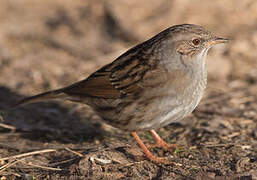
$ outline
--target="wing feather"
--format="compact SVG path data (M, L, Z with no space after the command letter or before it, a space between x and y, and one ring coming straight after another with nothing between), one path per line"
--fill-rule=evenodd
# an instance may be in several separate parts
M111 63L103 67L84 80L70 86L64 89L64 92L70 95L88 96L102 98L110 98L114 99L118 98L127 97L133 95L139 95L143 89L155 82L154 80L159 79L156 82L163 82L160 80L161 74L159 73L163 73L156 68L156 65L159 61L150 58L149 53L147 56L143 53L136 50L138 49L132 49L131 51L124 54Z
M111 73L108 69L108 65L102 68L94 73L86 79L72 85L68 87L63 90L66 94L68 94L72 96L86 96L102 98L112 98L110 99L120 98L121 95L119 90L116 89L110 82L110 73Z

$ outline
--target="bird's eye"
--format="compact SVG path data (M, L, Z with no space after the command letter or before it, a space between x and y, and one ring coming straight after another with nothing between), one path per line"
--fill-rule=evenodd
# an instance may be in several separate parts
M197 39L193 39L192 42L195 46L199 45L201 42L201 40L196 38Z

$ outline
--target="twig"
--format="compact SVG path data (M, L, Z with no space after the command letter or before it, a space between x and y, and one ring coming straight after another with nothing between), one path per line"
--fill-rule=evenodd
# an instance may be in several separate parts
M22 175L19 174L14 172L3 172L2 174L1 172L1 176L8 176L13 175L20 178Z
M0 168L0 173L1 173L7 169L8 168L14 165L22 160L22 159L18 160L15 160L6 164L1 167Z
M9 129L13 132L17 129L13 126L2 123L0 123L0 127L2 127L8 129ZM0 122L1 120L1 115L0 117Z
M0 161L4 161L6 160L20 158L28 156L33 156L31 155L46 153L50 152L54 152L57 150L53 149L44 149L46 150L41 150L32 152L26 153L21 154L7 157L3 158L0 158Z
M49 164L51 166L55 166L69 162L70 162L74 160L78 159L78 157L70 159L67 160L64 160L62 161Z
M28 163L24 163L27 165L39 168L49 170L58 171L62 171L62 169L58 168L47 167L47 166L36 165L30 162Z
M80 153L70 149L71 148L66 147L65 150L66 150L74 154L75 154L80 157L83 157L83 154Z

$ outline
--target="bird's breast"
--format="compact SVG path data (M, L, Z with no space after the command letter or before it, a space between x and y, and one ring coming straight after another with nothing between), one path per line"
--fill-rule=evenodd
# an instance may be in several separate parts
M166 90L168 93L164 96L160 98L155 100L156 102L151 104L153 105L152 110L158 112L155 117L153 117L151 121L146 122L142 124L143 127L147 129L156 128L162 127L171 123L179 121L191 113L196 107L199 103L203 96L205 88L206 88L207 79L206 74L208 74L204 72L200 75L196 75L196 77L192 78L191 77L192 81L189 82L185 81L186 83L187 84L182 87L184 88L176 88L172 87L172 83Z

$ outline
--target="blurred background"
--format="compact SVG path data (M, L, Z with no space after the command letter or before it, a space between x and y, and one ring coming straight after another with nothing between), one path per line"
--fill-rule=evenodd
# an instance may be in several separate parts
M221 36L230 38L233 40L230 44L212 49L208 57L209 80L235 85L235 81L243 80L256 82L257 74L257 2L253 0L218 1L207 0L203 1L199 0L192 1L188 0L149 0L133 1L95 0L90 1L78 0L74 1L64 0L32 0L1 0L0 15L0 84L22 94L33 94L41 91L60 87L84 78L101 66L109 62L132 46L149 38L162 30L175 24L190 23L201 25Z
M112 61L129 48L148 39L159 32L173 25L187 23L201 25L220 36L232 39L229 44L216 46L210 50L207 58L208 76L208 88L204 99L193 115L186 119L190 122L194 120L194 131L190 130L188 126L183 126L171 132L171 126L160 131L173 142L191 145L198 145L207 141L218 143L232 143L243 144L248 141L257 142L257 43L257 0L235 0L231 1L217 0L130 0L126 1L108 0L0 0L0 108L4 109L10 104L25 96L36 94L40 92L65 86L79 80L83 79L103 65ZM42 142L52 143L59 146L64 142L74 144L79 143L71 140L79 132L83 132L84 136L80 142L90 143L93 137L94 143L99 145L98 138L103 139L107 136L99 136L102 132L99 124L95 124L95 119L99 119L90 108L83 107L87 111L81 111L76 105L63 102L53 103L51 102L25 106L4 117L5 123L18 129L27 131L36 130L41 130L49 132L39 136L34 135L28 137L23 135L14 138L6 134L2 141L24 150L30 147L45 147ZM241 161L242 152L225 150L223 159L214 153L210 156L223 161L229 161L221 166L216 164L206 169L220 175L227 175L233 172L247 172L239 166L232 163ZM182 167L175 172L190 176L191 171L183 171L187 168ZM1 150L2 155L9 156L11 151L7 148ZM90 123L82 126L79 121L83 119ZM257 155L256 148L252 148L252 156ZM115 140L121 143L120 139L124 133ZM227 158L230 154L234 155L232 159ZM55 132L50 136L49 131ZM204 155L208 151L199 153ZM203 164L198 163L200 169ZM248 171L253 168L249 165ZM113 139L115 133L110 135ZM20 143L18 147L16 138ZM63 152L58 158L63 157ZM51 160L56 158L46 157ZM255 167L257 167L255 157ZM107 127L103 128L108 131Z

